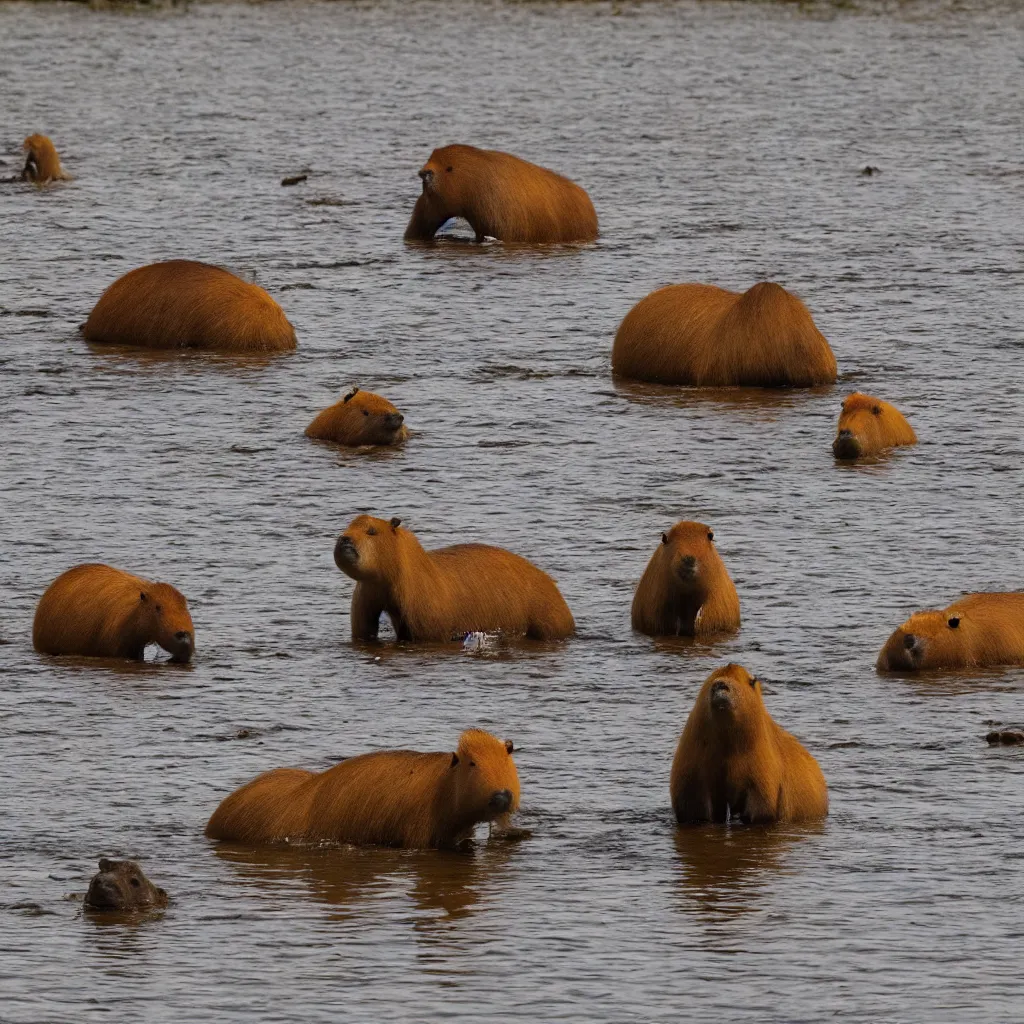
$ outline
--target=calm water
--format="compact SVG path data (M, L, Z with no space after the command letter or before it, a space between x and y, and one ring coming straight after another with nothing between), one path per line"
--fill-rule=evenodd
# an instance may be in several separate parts
M608 4L385 2L226 4L150 13L95 12L81 6L0 4L3 174L15 172L24 134L50 133L76 182L47 190L0 187L0 638L1 1018L5 1021L680 1021L1021 1021L1024 751L986 747L989 723L1023 724L1024 669L915 680L877 677L873 660L886 635L915 607L944 605L964 591L1024 586L1021 7L1004 1L833 7L748 3ZM376 746L447 750L469 724L515 739L528 840L479 844L470 856L399 852L214 850L201 829L221 796L266 767L319 766ZM469 539L497 543L530 557L556 577L580 625L578 639L546 649L364 651L348 644L349 581L332 564L334 536L359 512L400 516L428 547ZM768 277L803 296L836 352L843 380L826 392L772 397L708 395L615 385L608 374L612 334L631 304L660 284L694 279L742 289ZM730 659L765 678L768 709L817 756L830 783L833 812L822 828L675 830L667 779L675 742L702 679ZM178 256L224 263L277 295L300 334L299 352L262 365L198 356L149 357L87 348L75 332L107 283L137 264ZM507 149L568 174L589 189L602 221L598 245L541 254L471 246L407 249L400 240L429 150L455 140ZM36 657L29 638L35 601L59 571L97 559L176 584L191 600L199 650L192 668L87 666ZM663 530L682 517L711 523L742 596L743 631L715 647L658 644L629 631L630 594ZM404 450L377 456L337 451L301 436L311 417L354 383L396 402L414 433ZM897 403L917 429L922 444L869 467L837 467L829 450L840 399L855 386ZM68 893L83 893L100 854L137 857L174 899L165 915L127 926L85 919ZM280 177L309 170L306 184L282 189Z

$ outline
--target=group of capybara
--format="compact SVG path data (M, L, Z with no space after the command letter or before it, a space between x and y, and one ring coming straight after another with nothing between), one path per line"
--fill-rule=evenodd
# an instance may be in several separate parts
M512 742L469 728L450 752L380 751L354 756L321 773L286 767L265 772L226 797L209 818L205 833L212 839L251 844L319 842L438 848L460 845L483 821L505 830L521 799ZM574 634L574 617L553 579L526 559L498 547L472 543L427 550L400 519L358 515L337 539L333 559L352 580L351 631L353 642L375 642L385 613L399 642L445 642L479 632L551 641ZM611 363L616 376L669 385L811 388L836 382L837 360L802 302L776 283L760 282L741 294L705 284L677 284L654 291L628 311L613 340ZM829 811L826 782L812 754L771 718L763 702L760 681L739 664L714 670L701 688L678 742L668 785L678 823L737 821L763 823L821 818ZM134 269L106 288L81 330L91 343L276 353L296 348L296 334L279 305L262 289L220 268L184 259ZM488 238L525 245L588 243L598 238L597 215L588 194L571 180L506 153L454 144L434 151L419 173L423 185L404 236L410 242L429 242L452 217L468 221L478 242ZM187 600L176 588L97 563L72 567L49 586L39 602L33 626L33 645L42 654L141 659L148 644L159 645L176 661L188 662L197 648ZM740 598L706 524L682 520L662 535L635 589L630 616L634 630L652 636L715 636L741 628ZM1024 664L1024 593L967 594L942 611L918 611L889 637L876 660L880 671L916 671ZM398 444L409 434L402 413L383 397L356 388L311 421L308 437L354 447ZM844 400L832 446L836 459L856 460L917 441L913 428L892 404L856 392ZM167 900L133 862L102 861L85 902L94 908L160 906ZM26 139L23 179L39 184L68 178L51 140L35 134Z

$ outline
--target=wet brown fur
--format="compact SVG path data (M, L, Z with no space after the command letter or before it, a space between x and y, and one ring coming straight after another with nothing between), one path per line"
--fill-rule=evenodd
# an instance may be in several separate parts
M833 443L833 452L837 458L850 459L877 454L891 447L917 444L916 434L905 418L893 405L857 391L844 400L838 421L836 437Z
M763 703L760 684L741 666L732 663L713 672L704 683L682 733L672 766L670 789L673 808L679 823L723 822L730 816L752 823L805 820L823 817L828 813L827 785L818 764L797 739L773 721ZM729 709L713 705L713 687L722 681L729 700Z
M737 630L740 625L740 609L737 591L713 543L713 533L705 524L682 520L671 528L653 554L638 585L632 604L632 625L635 630L653 636L680 635L689 636L710 634ZM686 558L695 558L692 571L687 572Z
M74 655L142 660L146 644L156 643L178 660L188 661L194 650L194 628L184 596L170 584L156 583L103 564L82 564L63 573L45 591L36 610L33 627L33 643L36 650L48 655ZM178 637L178 633L188 633L187 639Z
M379 445L394 445L406 440L408 432L403 423L403 417L394 405L379 395L355 389L341 400L319 413L305 431L307 437L329 441L348 446Z
M280 306L266 291L219 267L188 260L173 260L144 266L127 273L106 289L91 313L82 331L89 342L132 345L159 349L194 348L239 352L271 352L295 349L296 335Z
M488 820L504 823L519 806L519 783L509 741L502 741L484 731L472 729L462 733L456 752L429 753L401 750L370 753L348 759L322 773L285 768L264 773L223 800L210 819L205 832L209 838L259 845L285 841L298 842L336 841L355 844L423 848L452 847L469 838L475 825ZM508 796L496 807L495 796L504 792Z
M506 153L462 145L452 145L435 150L419 173L423 181L423 190L417 201L405 235L406 240L429 240L450 217L462 217L470 223L479 242L487 235L506 242L532 244L586 242L598 237L597 217L591 199L582 188L561 175Z
M613 346L612 367L616 375L649 382L706 386L809 387L835 382L837 370L834 355L802 302L777 284L763 282L740 294L709 285L687 284L669 286L649 294L628 313L618 329Z
M169 900L166 891L155 885L146 877L138 863L131 861L116 861L103 858L99 862L99 871L91 880L83 905L91 910L108 911L132 911L165 906Z
M63 180L71 180L71 176L63 169L55 146L47 136L33 133L24 140L23 150L27 156L21 179L38 184L45 184L52 181Z

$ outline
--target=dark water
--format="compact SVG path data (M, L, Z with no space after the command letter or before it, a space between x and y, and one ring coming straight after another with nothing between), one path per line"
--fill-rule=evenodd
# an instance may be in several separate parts
M887 634L915 607L944 605L964 591L1024 586L1021 6L1006 2L852 5L395 2L226 4L145 13L17 3L0 5L0 75L5 173L13 173L24 134L50 133L76 182L47 190L0 188L0 638L0 779L0 1016L4 1021L657 1020L1021 1021L1024 752L985 746L989 723L1023 723L1024 669L915 680L877 677L872 662ZM469 724L515 738L528 840L480 844L470 856L378 851L214 850L201 829L220 797L264 767L319 766L372 747L449 748ZM333 538L354 515L400 515L428 547L469 539L501 544L532 558L558 580L581 630L569 644L472 656L456 650L355 650L348 642L349 581L332 565ZM611 336L629 306L658 285L691 279L742 288L768 277L803 296L839 359L841 384L817 394L721 396L616 386L608 376ZM833 813L821 828L675 830L667 779L674 744L701 680L728 659L764 677L768 709L817 756L830 783ZM262 365L198 356L141 356L87 348L75 332L107 283L138 264L178 256L225 263L279 297L300 337L298 353ZM590 190L602 222L597 246L544 253L455 246L409 250L400 239L429 149L454 140L507 149L568 174ZM59 571L97 559L176 584L191 600L199 654L190 668L89 666L36 657L29 641L34 602ZM709 522L741 594L744 629L716 647L659 645L629 631L630 595L661 532L681 517ZM352 384L384 393L404 411L414 436L397 454L342 453L301 436L310 418ZM841 396L859 387L903 408L922 443L869 467L837 467L829 450ZM175 900L163 915L129 925L88 920L65 895L84 891L99 854L136 857ZM308 170L308 182L286 190L279 178Z

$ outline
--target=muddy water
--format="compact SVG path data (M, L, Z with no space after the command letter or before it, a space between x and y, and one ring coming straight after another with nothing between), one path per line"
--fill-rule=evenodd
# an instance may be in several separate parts
M1022 669L916 680L877 677L872 660L889 631L915 607L1023 584L1020 11L1017 5L515 4L399 3L208 5L150 13L99 13L80 6L2 4L0 38L5 174L30 130L53 135L76 182L50 190L0 189L0 524L0 701L3 1021L539 1020L1019 1020L1024 757L985 746L988 724L1024 720ZM447 750L471 723L516 740L527 840L479 843L472 854L214 849L201 833L224 793L268 766L324 767L344 755L387 745ZM578 620L579 638L547 648L356 650L347 642L350 583L331 562L335 534L362 511L401 516L429 547L472 538L521 551L555 575ZM616 385L609 377L610 338L628 307L657 285L691 279L741 288L769 277L803 296L836 352L843 380L833 389L801 395L703 394ZM831 784L832 814L821 828L675 830L666 786L673 746L702 678L731 658L765 678L768 709L816 754ZM226 264L277 294L300 334L298 353L266 363L90 350L75 331L107 283L145 261L182 256ZM544 253L451 244L423 251L400 242L426 154L448 140L502 147L563 171L588 187L602 220L597 246ZM193 667L88 665L36 657L29 641L34 602L60 570L93 559L176 583L189 597L199 637ZM717 646L654 643L629 631L630 594L662 530L681 517L709 522L742 595L744 630ZM352 383L387 394L414 431L402 452L353 455L305 440L306 422ZM916 427L922 444L866 467L835 466L829 446L841 396L856 386L897 403ZM135 857L174 898L164 915L128 924L83 918L77 902L100 854Z

